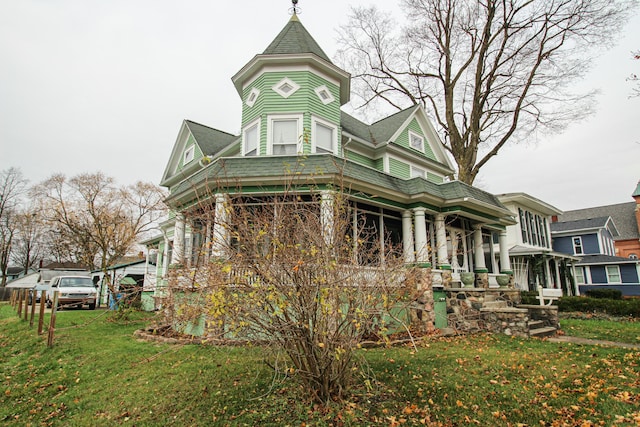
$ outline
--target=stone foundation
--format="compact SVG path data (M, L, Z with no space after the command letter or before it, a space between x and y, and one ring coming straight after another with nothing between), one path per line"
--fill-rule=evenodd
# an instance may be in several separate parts
M501 288L492 289L480 288L445 288L447 303L447 316L448 326L459 332L470 332L485 331L505 333L513 335L526 335L526 325L523 329L520 324L528 321L527 310L514 309L514 306L520 303L520 291L515 289Z
M417 297L414 302L411 312L411 320L413 328L421 332L432 332L435 328L435 316L433 290L433 281L432 268L428 267L426 268L420 268L416 270L415 274L417 274L416 281L416 293Z

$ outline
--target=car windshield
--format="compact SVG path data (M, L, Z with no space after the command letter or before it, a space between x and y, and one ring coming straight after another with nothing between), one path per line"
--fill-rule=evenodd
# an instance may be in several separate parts
M76 278L61 278L60 280L59 287L94 287L92 280L89 278L85 278L80 277Z

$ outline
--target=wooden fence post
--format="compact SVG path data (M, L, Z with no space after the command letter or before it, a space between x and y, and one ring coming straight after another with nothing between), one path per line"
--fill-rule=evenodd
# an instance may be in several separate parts
M24 320L26 321L28 318L29 298L30 290L25 288L25 292L24 309Z
M32 298L31 311L29 327L33 327L35 314L36 308L37 291L35 289L33 290L32 291Z
M10 292L10 304L12 308L15 308L15 289L11 289Z
M41 293L40 304L39 314L38 327L38 335L41 335L43 331L44 315L46 300L45 296L44 291Z
M52 347L53 345L55 326L56 316L58 301L58 290L55 290L53 294L53 302L50 321L49 326L47 343L48 347Z
M23 289L18 289L18 293L17 312L19 318L20 318L22 314L22 301Z

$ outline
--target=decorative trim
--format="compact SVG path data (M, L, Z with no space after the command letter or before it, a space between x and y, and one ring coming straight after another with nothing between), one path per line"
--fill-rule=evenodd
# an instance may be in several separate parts
M479 269L474 269L474 273L479 274L483 273L487 273L489 272L488 269L484 268L477 268Z
M452 266L448 264L442 264L444 265L440 265L438 268L442 270L450 270L448 271L452 270Z
M274 91L284 98L287 98L295 93L300 87L300 86L287 77L285 77L273 86L272 85L272 90Z
M335 99L329 90L326 85L323 85L318 87L314 90L316 94L320 100L324 105L326 105L335 101Z
M260 93L260 90L254 87L251 90L247 96L245 103L248 107L253 107Z
M183 165L186 165L195 159L195 144L193 144L184 151L183 158Z

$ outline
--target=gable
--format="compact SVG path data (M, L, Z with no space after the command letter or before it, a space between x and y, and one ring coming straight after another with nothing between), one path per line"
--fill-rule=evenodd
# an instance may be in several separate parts
M432 149L431 144L425 133L420 126L417 119L414 117L405 128L401 130L397 138L394 143L415 152L421 156L425 156L432 160L437 161ZM411 137L416 137L422 139L422 148L421 150L411 145Z
M200 161L205 157L214 157L228 147L237 141L239 137L188 120L184 120L177 137L161 181L161 185L168 187L193 173L203 166Z

